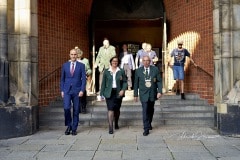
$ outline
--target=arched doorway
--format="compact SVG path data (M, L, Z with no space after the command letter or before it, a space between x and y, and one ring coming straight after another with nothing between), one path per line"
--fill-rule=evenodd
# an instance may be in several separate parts
M126 43L135 47L130 49L134 56L138 49L141 49L141 43L146 42L151 44L154 50L156 50L159 58L161 61L162 55L163 33L164 15L164 11L163 2L158 0L151 0L147 1L141 0L102 0L104 1L93 0L91 15L91 36L92 42L89 42L93 45L92 50L95 54L93 54L93 60L97 54L99 47L101 47L103 39L106 37L110 40L110 43L116 47L117 54L120 52L122 43ZM98 88L98 84L96 84L96 88ZM97 75L96 73L96 78L98 78Z

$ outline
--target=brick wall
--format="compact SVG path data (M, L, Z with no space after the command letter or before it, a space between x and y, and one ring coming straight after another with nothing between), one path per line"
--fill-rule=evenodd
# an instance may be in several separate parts
M214 73L213 56L213 10L212 1L208 0L164 0L164 3L166 12L168 28L168 43L170 43L175 39L185 33L190 32L195 32L199 34L198 40L195 48L191 50L193 57L192 57L197 65L199 65L199 70L191 65L189 65L186 71L185 86L185 92L192 92L200 94L202 98L207 99L210 104L213 104L213 100L214 90L213 91L214 84L213 77ZM186 42L192 38L190 36L183 40ZM182 46L186 47L187 45Z
M39 73L39 105L44 106L48 105L50 101L60 95L59 85L60 77L60 70L63 63L69 59L69 51L76 46L79 46L84 52L84 56L88 58L89 51L88 20L90 13L91 8L92 0L52 0L48 1L44 0L38 0L38 41L39 47L38 51Z

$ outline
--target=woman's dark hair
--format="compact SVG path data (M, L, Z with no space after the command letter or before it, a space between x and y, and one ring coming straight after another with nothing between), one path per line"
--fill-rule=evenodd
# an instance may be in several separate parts
M110 59L110 64L112 64L113 59L117 59L118 60L118 64L119 64L119 60L117 56L115 56Z

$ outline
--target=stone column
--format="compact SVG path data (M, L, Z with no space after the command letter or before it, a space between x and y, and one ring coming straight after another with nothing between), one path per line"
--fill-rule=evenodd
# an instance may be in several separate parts
M38 104L38 84L37 53L38 49L37 44L37 34L38 36L37 29L37 0L10 0L13 5L10 10L11 23L9 25L9 41L8 46L9 50L10 70L10 86L11 84L10 90L11 96L15 98L16 105L28 105L30 106Z
M38 68L38 60L37 56L38 54L38 50L37 43L38 45L37 20L37 0L7 0L7 28L8 42L6 42L7 48L7 53L9 64L9 85L10 97L6 106L4 107L0 107L0 121L2 125L0 125L0 139L7 138L30 135L37 131L38 127ZM2 24L2 18L0 22L0 27ZM1 4L4 1L0 0Z
M229 113L232 113L230 110L232 110L232 106L239 106L240 99L236 101L236 96L239 96L240 89L238 85L240 78L240 47L239 43L240 39L240 2L233 0L214 0L213 20L214 20L213 26L214 38L214 66L215 74L214 78L215 83L214 98L215 106L217 106L217 112L218 114L217 119L218 123L217 123L221 133L223 129L225 134L228 132L224 126L230 126L235 129L230 123L226 125L229 121L233 122L236 120L226 118ZM234 117L233 115L229 115L229 117ZM225 118L222 118L224 116Z
M0 3L0 85L0 105L5 105L9 97L9 93L8 70L7 49L8 38L7 33L7 0L1 0Z

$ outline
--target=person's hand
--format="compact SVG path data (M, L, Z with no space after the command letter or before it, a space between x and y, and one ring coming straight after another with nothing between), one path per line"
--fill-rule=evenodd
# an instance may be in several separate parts
M160 99L162 95L163 94L159 93L157 95L157 99Z
M96 64L94 64L94 68L97 68L98 65Z
M61 92L61 97L64 98L64 92Z
M119 95L121 98L124 94L124 91L122 89L119 93Z
M138 101L138 97L134 97L134 101L137 102Z
M199 66L195 63L193 63L195 67L197 67Z
M84 93L81 91L79 93L79 97L82 97Z
M155 63L158 61L158 57L154 57L153 60L154 64Z

